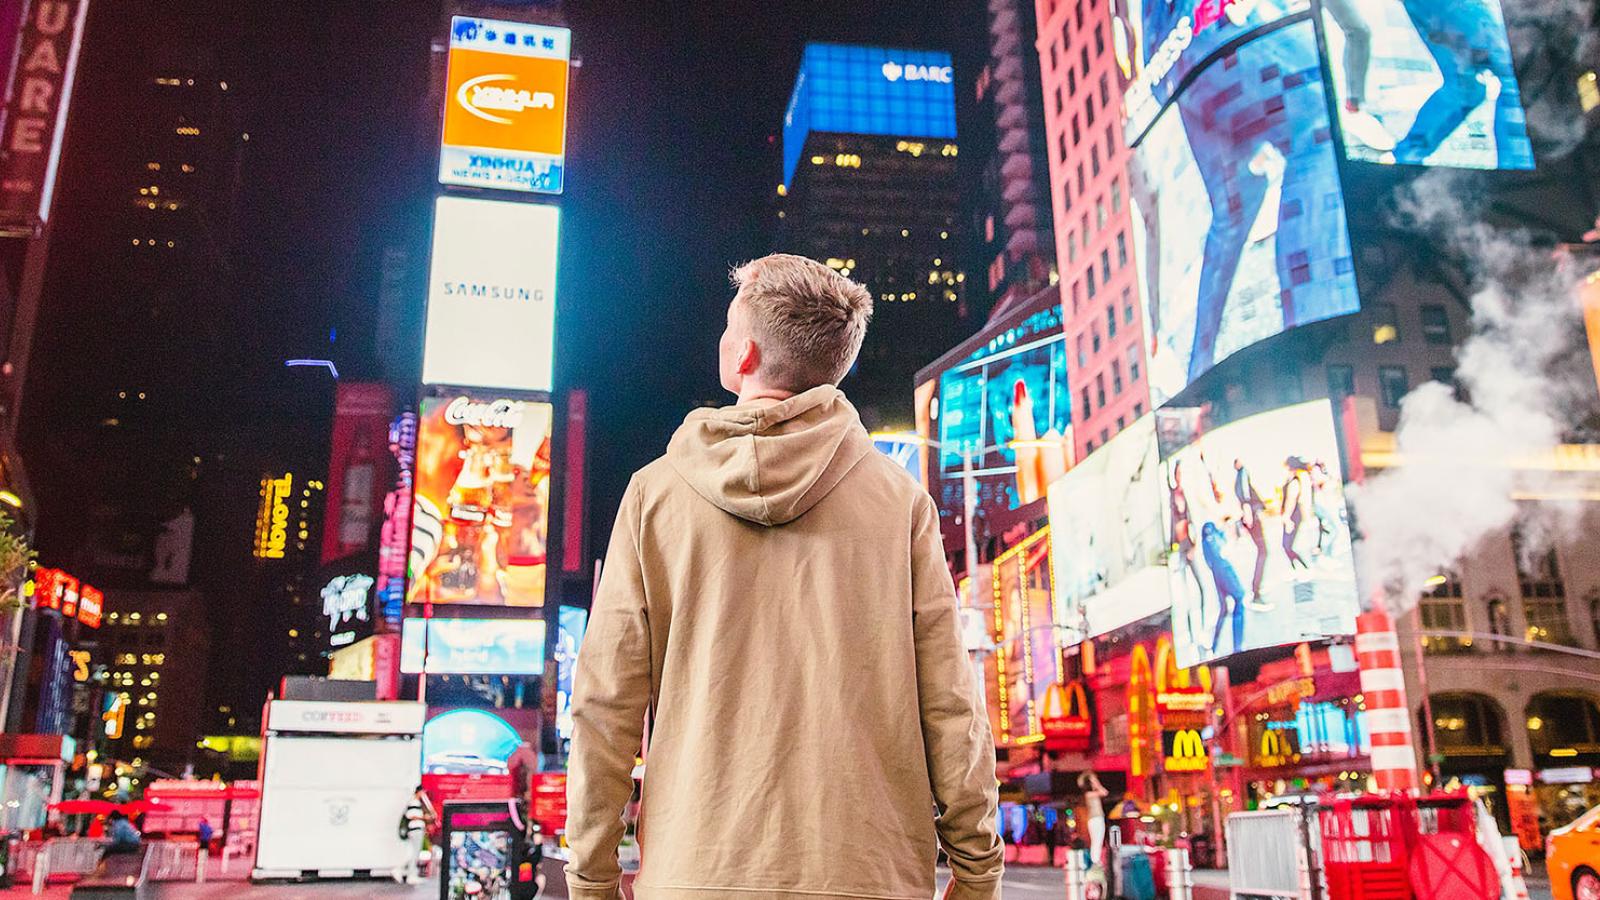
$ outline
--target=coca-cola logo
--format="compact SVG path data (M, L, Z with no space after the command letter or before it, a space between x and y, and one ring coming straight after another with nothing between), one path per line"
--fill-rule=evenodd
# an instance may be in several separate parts
M513 429L521 425L524 404L518 400L500 399L489 402L477 402L465 397L457 397L448 404L444 416L446 424Z

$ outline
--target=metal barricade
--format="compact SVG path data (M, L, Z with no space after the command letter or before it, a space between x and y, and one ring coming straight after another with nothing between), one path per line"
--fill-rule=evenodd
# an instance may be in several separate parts
M96 838L62 837L49 839L44 846L48 857L45 867L45 878L49 881L75 879L90 873L97 867L109 840Z
M143 871L146 882L191 881L197 880L199 845L166 841L147 841L147 849Z
M1287 900L1310 900L1310 877L1302 837L1302 815L1296 809L1272 810L1229 814L1226 824L1230 894L1231 898L1283 898Z

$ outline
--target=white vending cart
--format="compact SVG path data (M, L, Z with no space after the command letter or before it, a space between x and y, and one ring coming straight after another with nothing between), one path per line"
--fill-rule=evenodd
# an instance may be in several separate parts
M414 702L341 702L275 699L268 704L262 751L261 806L253 879L388 877L405 865L408 848L399 835L399 824L421 776L421 732L426 716L425 704Z

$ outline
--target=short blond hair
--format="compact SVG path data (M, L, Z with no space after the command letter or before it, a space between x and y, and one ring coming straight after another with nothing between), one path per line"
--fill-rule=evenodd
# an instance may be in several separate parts
M737 290L734 302L744 301L761 354L761 377L774 387L799 392L824 384L836 384L848 373L860 350L873 309L872 297L866 288L822 264L802 256L779 253L753 260L733 269L730 277Z

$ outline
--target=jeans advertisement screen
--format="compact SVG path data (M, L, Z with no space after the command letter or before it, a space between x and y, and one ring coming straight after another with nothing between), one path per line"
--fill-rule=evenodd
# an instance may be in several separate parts
M1347 158L1375 163L1528 170L1535 164L1502 10L1497 0L1321 0L1331 77Z
M1313 22L1306 20L1272 31L1211 62L1160 117L1134 153L1130 179L1141 294L1145 298L1149 379L1154 404L1163 405L1228 355L1290 328L1357 311L1359 303L1332 130L1329 124Z
M1209 431L1164 461L1168 506L1168 573L1172 595L1172 624L1177 665L1187 668L1245 651L1337 635L1353 634L1359 601L1332 406L1321 399L1255 415Z
M940 509L963 509L964 467L968 455L977 485L980 510L1009 510L1043 499L1047 485L1066 472L1071 448L1071 411L1061 307L1054 303L993 336L987 344L941 374L937 400L941 480Z
M1309 0L1112 0L1111 43L1118 67L1125 80L1124 107L1126 140L1133 142L1147 129L1181 85L1182 80L1226 44L1309 7ZM1085 32L1084 40L1099 40L1098 35Z

